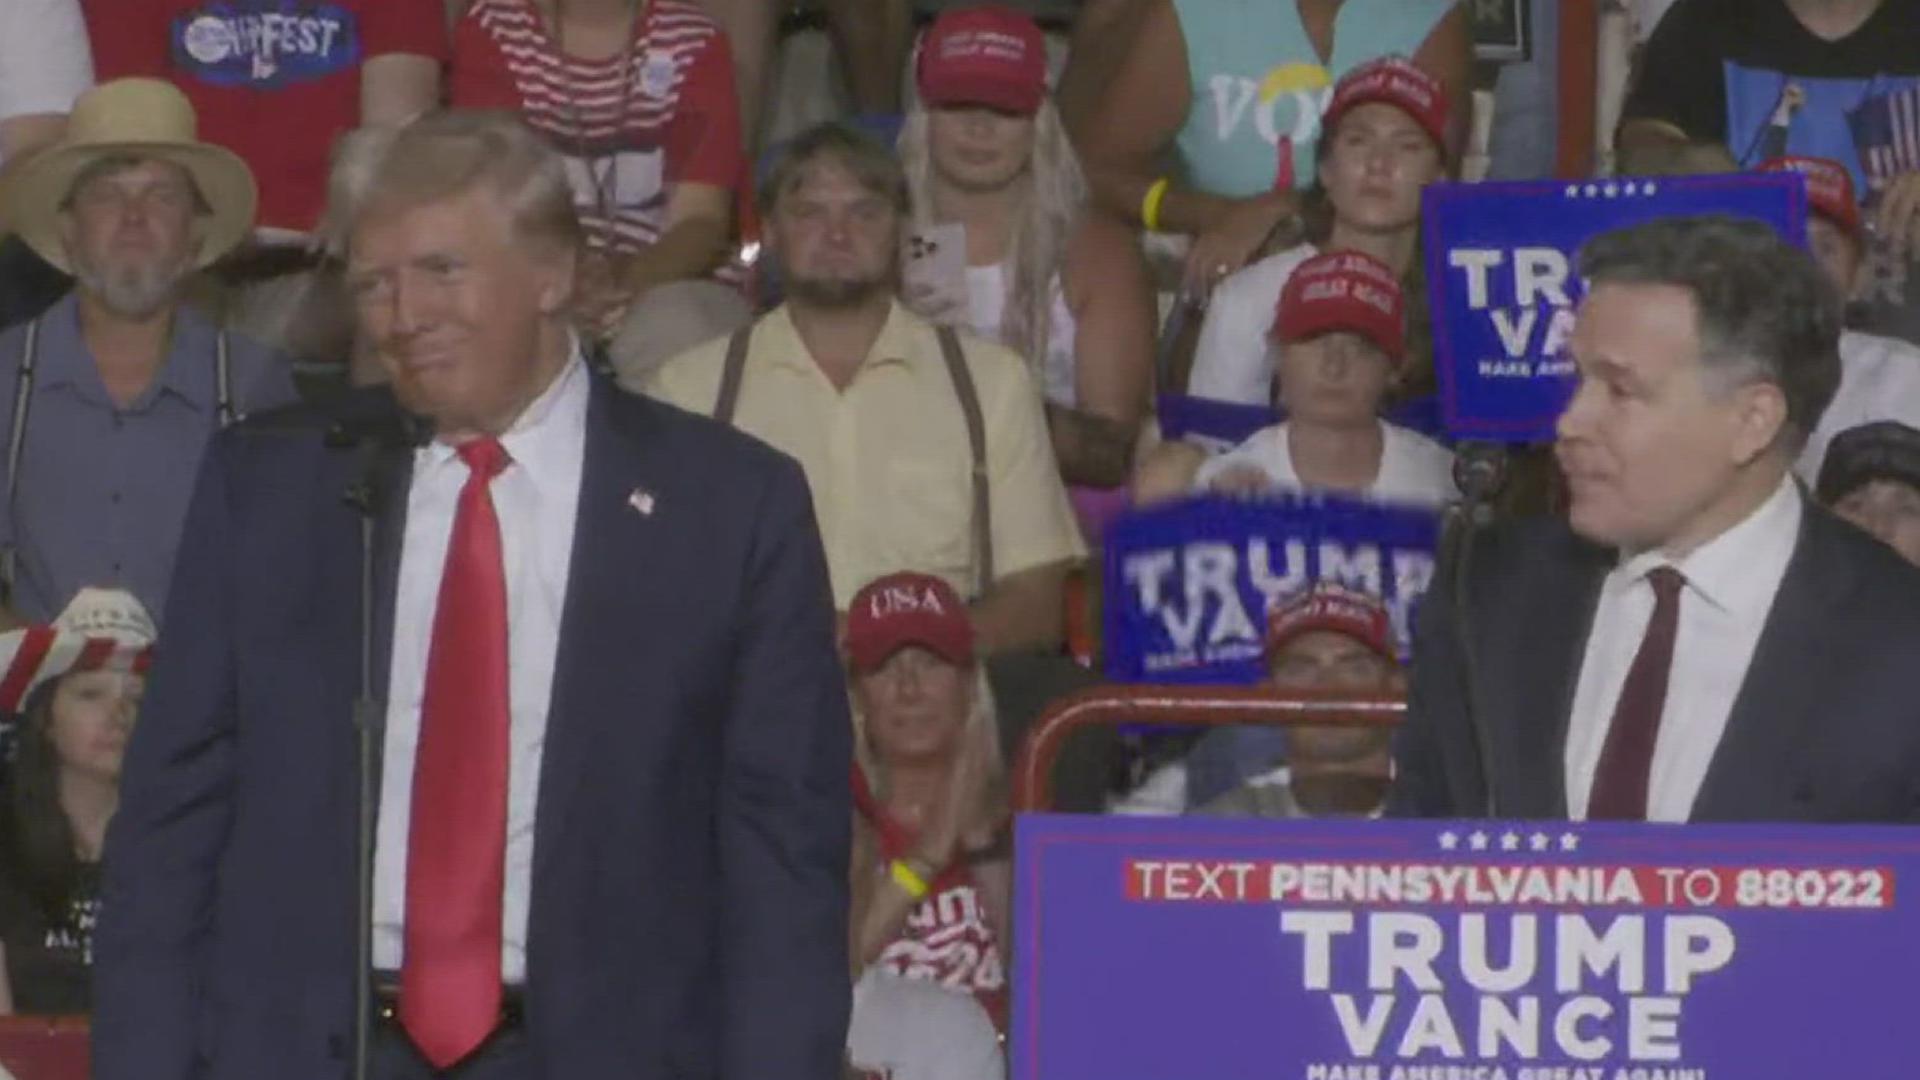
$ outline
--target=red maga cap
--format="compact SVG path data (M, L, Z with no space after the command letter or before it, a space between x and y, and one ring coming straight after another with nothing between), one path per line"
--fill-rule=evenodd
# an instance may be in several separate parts
M913 645L924 647L952 663L963 666L974 659L974 634L966 607L956 591L942 579L920 573L900 572L874 580L857 592L849 608L846 632L846 648L852 668L862 672L876 669L901 648Z
M1046 92L1046 55L1043 34L1032 18L1010 8L990 5L951 10L939 16L925 34L919 50L916 79L919 95L929 107L981 105L1020 115L1031 115L1038 110Z
M1321 582L1276 606L1268 615L1265 648L1266 655L1270 658L1287 644L1303 634L1315 631L1329 631L1344 634L1360 642L1386 659L1398 662L1392 643L1391 622L1388 610L1380 598L1330 582Z
M1405 345L1403 294L1391 270L1381 261L1360 252L1340 251L1319 254L1301 263L1289 278L1281 293L1271 334L1284 345L1335 331L1350 331L1365 336L1397 363L1404 357Z
M1445 158L1449 103L1441 83L1432 75L1400 56L1390 56L1367 62L1351 70L1336 83L1322 118L1322 131L1331 131L1350 108L1369 103L1383 103L1396 106L1413 118L1434 141Z
M1795 156L1771 158L1759 166L1763 172L1797 172L1805 177L1808 189L1810 206L1813 211L1829 219L1857 240L1861 236L1862 220L1850 173L1844 165L1831 159Z

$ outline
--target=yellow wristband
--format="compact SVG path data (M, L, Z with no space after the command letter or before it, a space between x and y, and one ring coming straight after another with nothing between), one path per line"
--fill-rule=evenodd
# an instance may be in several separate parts
M1170 186L1170 179L1163 177L1154 182L1143 196L1140 215L1143 226L1148 230L1156 232L1160 231L1160 212L1164 198Z
M923 877L903 859L895 859L890 864L889 870L892 880L898 885L914 900L924 899L931 892L931 887L927 880Z

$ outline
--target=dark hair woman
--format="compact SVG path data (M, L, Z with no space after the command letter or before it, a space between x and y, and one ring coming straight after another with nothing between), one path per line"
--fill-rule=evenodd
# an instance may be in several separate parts
M0 694L25 694L14 754L0 807L0 1012L66 1014L88 1012L92 934L99 903L100 860L106 829L118 803L121 764L141 698L154 634L152 623L138 600L123 591L83 590L53 626L14 631L1 640L12 658ZM19 702L7 699L0 706L12 710Z

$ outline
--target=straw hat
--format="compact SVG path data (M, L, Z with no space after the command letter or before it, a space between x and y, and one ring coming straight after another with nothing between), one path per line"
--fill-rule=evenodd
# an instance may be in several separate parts
M69 117L66 135L60 142L25 162L0 194L0 219L11 223L24 242L49 263L66 272L73 272L59 229L59 215L80 172L102 158L127 155L164 160L179 165L191 175L211 212L205 215L196 267L204 267L237 245L253 226L257 200L257 187L246 162L224 148L196 140L197 119L190 101L172 84L156 79L128 78L103 83L79 97Z

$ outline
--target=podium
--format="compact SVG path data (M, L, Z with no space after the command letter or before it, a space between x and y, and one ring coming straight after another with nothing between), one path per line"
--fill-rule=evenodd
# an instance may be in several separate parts
M1900 826L1804 826L1083 817L1027 814L1017 821L1011 1069L1013 1080L1267 1077L1294 1080L1891 1080L1912 1076L1913 972L1920 969L1920 829Z
M0 1018L0 1070L18 1080L87 1080L90 1066L88 1021L83 1017L54 1017L21 1016Z

